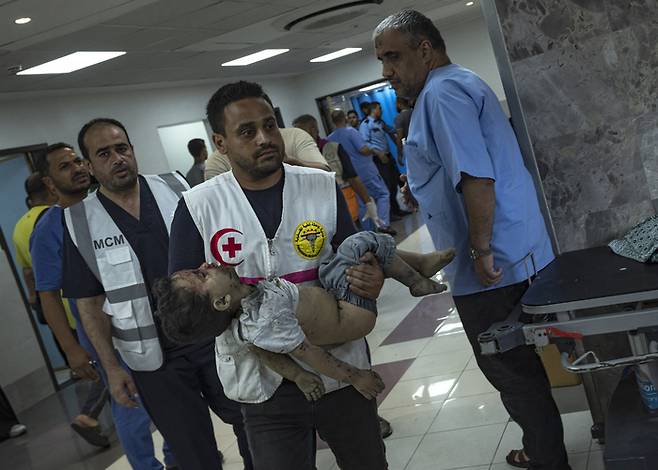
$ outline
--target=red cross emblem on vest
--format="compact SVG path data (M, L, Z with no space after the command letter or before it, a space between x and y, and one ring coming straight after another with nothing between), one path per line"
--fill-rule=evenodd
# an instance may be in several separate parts
M211 252L215 260L224 266L237 266L243 262L242 253L244 242L242 232L232 228L226 228L218 231L214 234L211 240L210 245Z

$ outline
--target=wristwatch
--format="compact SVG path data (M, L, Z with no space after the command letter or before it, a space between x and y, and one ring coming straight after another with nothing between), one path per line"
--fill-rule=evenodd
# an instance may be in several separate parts
M492 254L492 251L490 247L484 250L478 249L471 247L470 250L470 256L473 261L474 261L482 257L487 256Z

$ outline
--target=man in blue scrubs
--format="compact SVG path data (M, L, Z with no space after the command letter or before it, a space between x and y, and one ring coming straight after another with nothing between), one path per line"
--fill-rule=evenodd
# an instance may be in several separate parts
M392 127L385 123L382 117L382 111L381 104L376 101L370 102L370 114L363 121L360 126L359 131L361 135L369 147L380 151L383 155L373 159L376 166L386 185L389 192L391 215L391 220L400 220L401 216L409 214L401 211L396 198L400 181L400 174L397 166L390 151L387 135L393 140L398 148L398 152L401 153L400 143L395 131Z
M357 130L348 126L345 113L341 110L336 110L330 115L336 130L327 136L327 140L338 143L348 155L356 172L366 187L370 195L376 202L378 215L382 225L375 229L380 232L394 235L397 233L390 226L390 211L389 192L383 179L373 161L372 154L379 158L384 156L383 152L368 146Z
M540 470L568 470L561 419L551 394L550 386L541 362L531 347L520 347L501 355L481 356L476 337L492 324L504 320L521 299L528 286L528 279L552 261L554 256L531 176L525 167L515 135L493 91L473 72L450 62L443 39L431 20L414 10L404 10L385 19L375 30L374 37L377 57L382 62L383 74L399 95L415 102L405 147L409 188L416 200L437 249L453 246L458 250L455 260L446 270L450 280L455 303L480 368L490 382L500 391L502 401L510 415L522 428L524 449L510 452L507 459L510 464Z

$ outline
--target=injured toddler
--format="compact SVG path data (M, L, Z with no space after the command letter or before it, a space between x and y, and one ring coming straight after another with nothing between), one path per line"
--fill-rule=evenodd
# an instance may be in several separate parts
M242 283L234 268L204 263L199 269L180 271L155 283L154 290L158 305L157 313L164 333L173 341L181 344L198 342L221 334L230 327L235 337L251 345L252 349L267 366L283 377L296 383L309 400L317 400L324 392L322 380L314 374L305 370L291 358L306 364L321 374L352 385L369 400L383 390L384 384L374 371L358 369L332 356L324 348L365 337L374 327L377 314L376 301L361 297L350 291L346 270L357 264L366 253L371 252L382 267L386 277L395 279L407 286L414 297L443 292L447 286L430 279L454 258L454 250L436 251L425 255L397 250L392 236L371 232L358 232L342 242L333 258L322 264L319 269L319 278L323 287L298 286L280 278L261 281L255 285Z

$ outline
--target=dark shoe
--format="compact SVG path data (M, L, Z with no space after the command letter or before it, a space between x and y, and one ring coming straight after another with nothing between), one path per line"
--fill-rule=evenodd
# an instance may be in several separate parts
M110 447L110 443L108 438L102 434L100 426L86 427L74 422L70 424L74 431L87 442L92 445L99 447L105 448Z
M519 468L530 468L530 461L526 455L523 449L518 450L514 450L510 451L506 458L507 463L512 466Z
M379 421L380 431L382 439L384 439L392 435L393 431L390 422L379 416Z
M388 234L392 236L393 236L397 235L397 231L393 229L389 226L381 226L376 229L376 232Z

